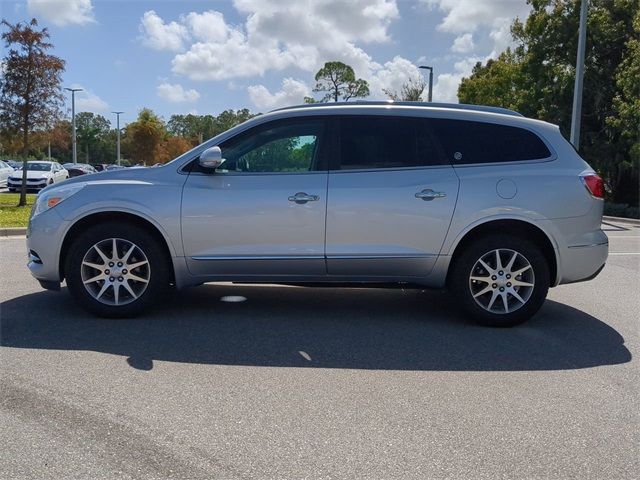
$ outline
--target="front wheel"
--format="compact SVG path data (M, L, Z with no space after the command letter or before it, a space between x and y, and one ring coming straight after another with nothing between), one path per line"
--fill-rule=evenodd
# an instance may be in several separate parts
M169 261L162 246L153 235L138 226L119 223L108 223L91 227L80 235L72 244L66 256L65 269L67 285L75 300L85 309L99 316L116 318L134 316L151 307L161 298L170 281Z
M491 235L479 239L467 246L455 260L452 266L451 286L463 309L479 323L488 326L508 327L522 323L534 315L542 305L546 297L550 283L549 268L545 256L536 245L520 237L509 235Z

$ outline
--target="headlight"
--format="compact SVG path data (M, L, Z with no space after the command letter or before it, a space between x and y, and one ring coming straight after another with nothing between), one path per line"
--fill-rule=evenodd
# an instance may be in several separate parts
M56 188L52 190L45 191L38 195L37 199L32 211L32 216L35 216L49 209L54 207L66 199L80 191L85 186L84 182L80 184L75 184Z

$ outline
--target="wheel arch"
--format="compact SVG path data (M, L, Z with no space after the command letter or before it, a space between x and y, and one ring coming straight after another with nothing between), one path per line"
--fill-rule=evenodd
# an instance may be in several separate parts
M76 220L68 229L65 233L63 241L61 245L58 265L61 282L65 277L65 271L64 267L68 250L73 241L84 231L91 226L110 221L119 221L131 225L135 225L143 228L156 238L165 251L173 283L176 278L174 265L172 260L174 256L171 245L167 237L158 226L148 219L138 214L124 211L102 211L90 213Z
M559 260L554 240L550 235L537 225L527 220L512 218L499 218L495 219L488 219L471 226L457 237L450 249L451 253L451 263L447 273L447 278L446 283L449 284L452 268L460 252L464 250L465 246L477 239L483 236L496 232L516 235L532 241L540 247L547 261L550 272L551 286L555 286L558 284Z

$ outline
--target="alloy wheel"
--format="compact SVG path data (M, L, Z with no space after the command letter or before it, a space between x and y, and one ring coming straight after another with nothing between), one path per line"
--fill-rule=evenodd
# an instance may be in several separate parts
M479 258L474 265L469 276L469 286L472 296L477 304L485 310L495 314L507 314L517 310L527 303L533 292L535 284L535 278L533 269L527 258L519 252L509 249L496 249L486 253Z
M86 252L81 265L81 278L87 292L96 300L107 305L118 306L127 304L136 300L145 292L150 280L151 271L148 258L140 247L130 241L119 238L109 238L96 243Z

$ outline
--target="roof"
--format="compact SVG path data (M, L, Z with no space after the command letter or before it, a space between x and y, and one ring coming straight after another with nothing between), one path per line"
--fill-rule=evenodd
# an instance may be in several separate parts
M290 106L272 110L272 112L310 108L324 107L355 106L403 106L427 108L442 108L495 113L522 117L523 115L516 111L500 107L450 103L420 102L373 101L356 101L352 102L341 102L313 103Z

